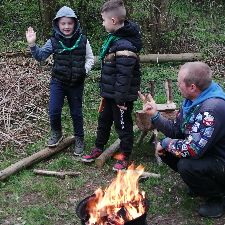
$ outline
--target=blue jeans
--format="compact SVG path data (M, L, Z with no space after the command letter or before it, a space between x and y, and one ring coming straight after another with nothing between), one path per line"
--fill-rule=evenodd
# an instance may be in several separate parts
M56 79L52 77L50 84L50 96L49 109L50 125L52 130L58 131L62 129L61 120L61 115L65 97L67 97L68 102L70 110L70 114L72 118L74 131L74 135L77 136L84 137L83 120L82 105L83 95L84 85L83 83L78 85L79 86L69 86L62 83Z

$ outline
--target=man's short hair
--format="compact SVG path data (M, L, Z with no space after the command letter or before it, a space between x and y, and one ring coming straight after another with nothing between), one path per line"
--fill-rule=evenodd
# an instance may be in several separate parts
M198 90L203 91L209 87L212 81L212 71L209 66L205 63L201 62L188 62L181 66L180 70L186 70L186 76L184 77L184 81L187 86L191 86L189 85L194 84L200 89Z
M106 1L103 5L101 11L101 13L110 13L108 14L112 17L116 17L120 23L123 23L126 17L126 10L124 5L123 0L108 0L110 1Z

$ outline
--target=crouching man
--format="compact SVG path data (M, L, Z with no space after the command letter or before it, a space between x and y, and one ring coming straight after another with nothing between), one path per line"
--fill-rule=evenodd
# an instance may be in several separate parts
M212 72L208 65L202 62L191 62L183 64L178 73L178 86L184 100L174 122L165 118L157 111L157 105L150 95L146 98L145 96L139 93L141 99L145 102L143 108L147 114L151 116L151 120L155 127L166 136L158 145L156 150L162 161L174 170L179 173L181 177L193 194L205 197L206 201L199 209L198 213L204 217L216 218L222 216L225 212L225 94L221 87L212 80Z

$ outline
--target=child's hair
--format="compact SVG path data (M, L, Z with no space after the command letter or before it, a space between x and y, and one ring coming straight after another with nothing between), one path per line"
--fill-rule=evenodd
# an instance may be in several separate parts
M102 7L101 12L102 13L109 13L109 15L113 17L117 17L118 21L121 23L123 23L126 17L126 10L124 5L123 0L109 0L105 2Z

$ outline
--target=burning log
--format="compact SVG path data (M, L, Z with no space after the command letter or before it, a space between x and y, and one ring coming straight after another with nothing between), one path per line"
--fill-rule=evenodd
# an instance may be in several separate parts
M139 190L138 180L141 175L144 171L143 167L139 166L135 170L134 165L131 165L127 171L119 171L116 178L113 181L104 191L101 189L96 190L94 195L88 197L81 201L76 208L76 212L81 221L82 225L104 225L108 224L117 225L147 225L146 219L148 208L148 200L146 199L145 192Z
M42 175L46 176L44 175L50 176L54 176L58 177L62 179L65 179L66 175L67 176L75 177L81 174L80 172L76 172L68 171L62 172L52 171L42 170L34 169L33 172L38 175Z
M23 159L1 171L0 172L0 180L4 180L5 179L11 175L38 162L51 156L52 155L57 153L61 151L69 146L73 143L74 143L74 138L73 136L65 139L61 142L60 143L57 147L53 148L46 148L30 156Z

